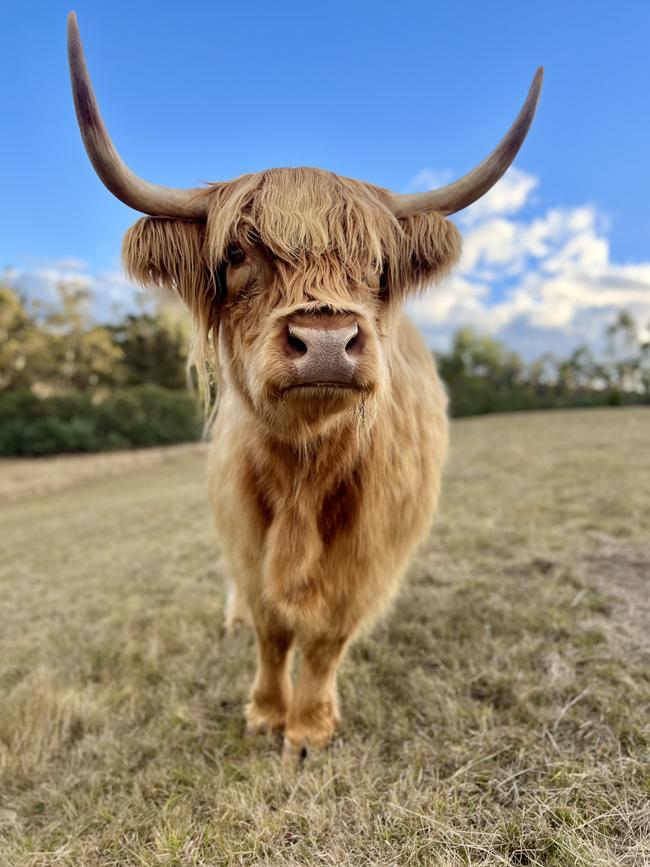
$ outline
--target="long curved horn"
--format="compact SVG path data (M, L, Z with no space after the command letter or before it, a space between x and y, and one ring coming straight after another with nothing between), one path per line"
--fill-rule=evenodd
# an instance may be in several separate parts
M434 211L447 215L460 211L476 201L495 185L512 163L528 132L534 116L543 80L543 68L539 67L536 72L526 99L516 119L506 134L491 154L474 169L453 183L437 189L421 193L400 195L393 193L393 210L397 216L408 216L419 212Z
M78 122L86 151L95 170L107 189L123 202L136 210L152 216L174 217L190 220L204 220L206 216L205 204L197 194L201 192L200 188L192 189L182 189L160 186L141 179L126 166L115 149L102 120L88 73L75 13L70 12L67 24L68 54L73 94Z

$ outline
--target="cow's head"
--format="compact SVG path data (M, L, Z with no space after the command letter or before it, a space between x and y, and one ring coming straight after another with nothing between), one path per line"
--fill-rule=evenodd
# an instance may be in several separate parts
M179 293L192 312L197 329L196 355L214 349L222 376L230 381L253 412L280 436L303 441L361 410L370 410L389 380L395 314L406 295L438 280L458 260L460 235L446 217L474 202L494 185L512 162L530 127L541 87L542 71L538 70L525 103L513 125L492 154L470 173L446 187L420 194L403 195L317 169L274 169L199 189L183 190L152 185L133 174L118 156L101 119L85 64L76 21L73 13L68 20L69 59L77 115L87 152L102 182L122 201L147 215L128 231L122 251L127 272L140 283L164 285Z

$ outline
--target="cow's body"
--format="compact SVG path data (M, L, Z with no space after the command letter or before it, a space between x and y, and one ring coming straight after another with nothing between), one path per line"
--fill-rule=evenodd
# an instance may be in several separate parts
M272 169L192 191L163 187L139 179L119 158L102 122L87 73L75 16L68 21L69 60L77 115L88 154L104 184L121 199L146 215L129 230L122 245L126 271L137 282L167 287L180 295L192 313L195 330L193 357L201 382L207 382L207 366L215 368L220 391L209 461L210 492L221 546L235 590L227 610L228 625L252 619L257 633L258 669L246 715L249 729L284 729L287 755L329 742L337 721L336 670L348 643L363 625L371 622L393 596L414 548L426 533L436 506L447 441L446 400L429 351L401 310L406 297L440 280L460 255L460 235L446 217L474 202L495 184L511 163L532 123L543 73L538 69L526 101L510 130L489 157L458 181L426 193L398 195L370 184L311 168ZM294 686L291 674L292 649L299 648L302 663Z
M430 356L415 328L404 318L400 333L403 356L396 362L392 385L375 418L355 419L306 450L278 442L258 425L233 388L223 396L214 430L209 459L210 498L213 505L218 536L234 577L254 606L256 598L279 611L296 632L314 627L335 628L350 636L362 621L369 619L393 592L411 551L429 527L437 499L441 464L447 447L446 399Z
M234 388L226 386L215 425L209 460L210 496L214 510L217 532L236 591L231 601L229 624L246 619L248 605L255 621L286 635L276 645L289 647L289 635L300 648L319 643L321 656L331 654L333 663L359 628L373 620L394 594L413 550L427 532L437 503L441 469L447 446L446 398L430 354L416 328L403 316L393 337L391 381L372 418L354 419L305 450L277 441L259 424ZM249 707L249 721L255 726L283 723L289 691L280 687L272 692L277 702L261 695L261 707ZM318 716L321 726L311 731L307 741L319 744L328 740L336 717L333 679L328 678L322 701L331 704L331 716L321 707ZM304 736L288 727L288 742L304 746ZM276 672L279 684L284 682L283 659Z

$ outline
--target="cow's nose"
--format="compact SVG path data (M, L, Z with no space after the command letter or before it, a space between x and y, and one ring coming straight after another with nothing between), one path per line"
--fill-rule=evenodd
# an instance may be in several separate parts
M353 381L362 347L358 323L348 323L344 325L335 325L329 322L326 328L316 319L313 324L288 323L286 351L292 362L296 383L301 385L320 384L346 385Z

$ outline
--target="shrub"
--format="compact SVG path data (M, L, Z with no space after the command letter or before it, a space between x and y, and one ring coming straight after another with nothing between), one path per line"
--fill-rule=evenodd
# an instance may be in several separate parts
M170 444L199 439L203 422L195 401L189 393L149 385L133 387L116 391L102 401L95 402L86 394L77 394L40 398L27 391L0 394L0 455L43 455L68 452L84 452Z

